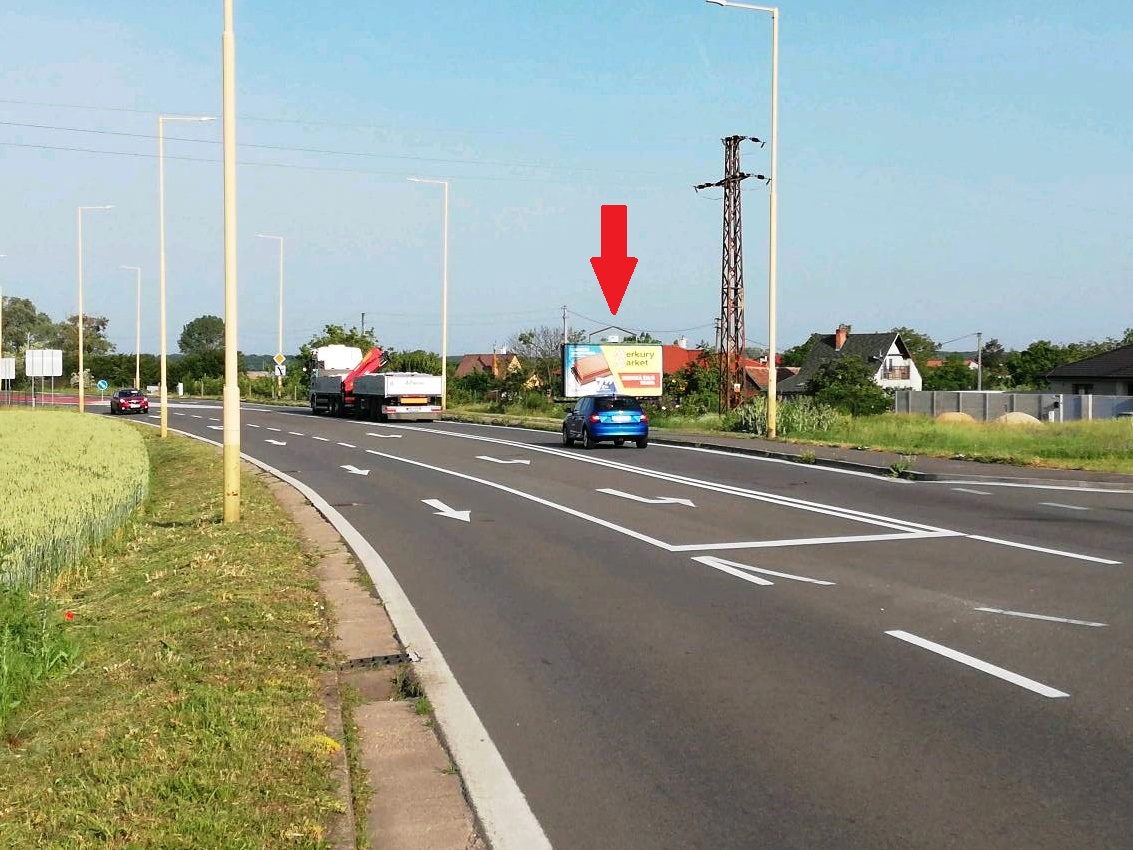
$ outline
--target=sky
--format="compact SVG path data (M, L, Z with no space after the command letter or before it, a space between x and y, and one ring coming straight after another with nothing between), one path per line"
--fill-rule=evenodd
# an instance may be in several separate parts
M284 236L284 351L293 352L327 323L370 326L387 347L441 350L442 187L407 181L418 175L450 180L448 353L485 352L532 325L561 326L564 304L573 328L647 330L664 339L711 340L720 302L721 193L691 189L723 175L723 135L769 135L771 16L689 0L599 2L482 0L385 3L236 0L239 340L245 353L274 352L278 326L278 245L255 234ZM783 0L780 18L778 349L846 323L861 332L908 325L958 349L974 347L975 331L1018 349L1039 338L1060 342L1120 336L1133 319L1133 4L1119 0L950 2ZM76 207L111 203L116 208L84 215L84 307L109 319L109 336L122 352L134 350L135 278L122 264L143 268L142 351L157 351L158 209L156 128L158 114L220 114L222 2L42 0L0 8L0 255L0 287L60 319L77 309ZM168 325L171 352L185 322L203 314L223 315L221 126L218 122L165 124ZM768 186L749 179L743 195L747 336L754 346L767 343ZM601 204L627 204L629 253L640 261L618 315L610 315L588 260L598 254ZM742 169L766 174L769 148L744 144Z

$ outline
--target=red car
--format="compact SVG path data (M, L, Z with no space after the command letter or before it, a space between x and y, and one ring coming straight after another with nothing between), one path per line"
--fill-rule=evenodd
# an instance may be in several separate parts
M148 413L149 405L148 397L138 389L132 388L123 388L110 397L110 414L139 413Z

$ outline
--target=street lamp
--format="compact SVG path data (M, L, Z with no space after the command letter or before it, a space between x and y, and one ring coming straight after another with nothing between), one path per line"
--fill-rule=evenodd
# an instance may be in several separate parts
M113 209L113 205L99 205L95 206L78 206L78 225L77 237L78 247L78 319L77 323L78 337L78 373L79 379L78 410L80 414L85 412L84 342L83 289L83 245L82 230L83 212L91 210L108 210Z
M447 303L448 281L448 230L449 184L447 180L415 177L409 177L409 181L444 185L443 240L443 269L442 292L442 349L441 354L442 362L441 371L442 383L441 404L442 410L446 409L447 395Z
M284 262L284 241L283 237L257 233L255 237L279 241L279 268L278 321L277 352L277 357L282 357L283 339L283 302ZM282 375L277 371L277 385L282 399ZM277 366L282 365L277 362Z
M209 122L216 119L211 116L171 116L159 115L158 122L159 207L159 357L160 437L165 438L168 433L167 351L166 304L165 222L164 159L164 133L163 126L165 121Z
M776 312L777 260L778 114L778 68L779 12L778 7L752 5L724 0L705 0L710 4L747 10L770 13L772 20L771 121L770 131L769 210L769 238L768 283L769 327L768 333L769 355L767 419L768 438L776 438L777 422Z
M3 301L2 286L0 286L0 359L3 359ZM6 258L7 254L0 254L0 259Z
M234 523L240 521L240 404L238 380L237 287L236 130L235 39L233 29L233 0L223 0L222 60L223 216L225 359L223 401L224 523Z
M121 265L120 268L126 270L132 270L136 272L136 322L135 345L135 379L134 386L140 389L141 384L140 379L140 325L141 283L141 268L136 266Z

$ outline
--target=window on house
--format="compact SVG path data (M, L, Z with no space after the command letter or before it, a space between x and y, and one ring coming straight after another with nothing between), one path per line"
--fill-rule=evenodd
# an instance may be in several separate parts
M1089 395L1093 394L1094 386L1091 382L1090 384L1073 384L1073 394L1080 395Z

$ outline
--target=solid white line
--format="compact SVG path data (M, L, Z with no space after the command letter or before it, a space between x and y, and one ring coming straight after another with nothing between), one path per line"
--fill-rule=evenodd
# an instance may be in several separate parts
M325 499L304 483L246 454L242 458L295 487L334 526L363 565L374 584L397 633L407 649L412 648L421 658L413 666L426 691L478 818L483 826L489 844L496 850L551 850L551 844L510 771L437 645L387 564L366 539ZM181 431L176 432L221 447L221 443Z
M991 495L991 491L980 490L962 487L952 487L952 491L980 495Z
M344 447L351 448L356 448L356 446L355 445L343 442L338 442L337 444Z
M999 678L1049 698L1068 698L1069 694L966 654L902 630L891 630L884 632L887 634Z
M670 546L671 551L679 552L698 551L716 551L834 544L927 539L943 537L960 537L965 536L958 532L908 532L889 534L846 536L772 540L764 541L746 541L722 543L686 544Z
M707 556L702 558L692 558L692 560L706 565L720 571L734 576L743 580L757 585L766 586L772 586L774 582L733 567L729 562Z
M718 568L731 567L741 570L753 572L785 579L825 586L834 586L835 582L820 580L748 565L722 559L711 556L692 557L692 560ZM724 570L729 572L732 570Z
M327 438L319 436L312 436L312 439L325 442L330 442L329 438Z
M1039 505L1078 511L1087 511L1091 509L1089 507L1079 506L1059 503L1047 502L1040 502Z
M986 607L978 607L973 610L984 612L994 613L1018 617L1077 625L1091 627L1107 627L1106 623L1087 621L1074 619L1062 618L1053 616L1022 612Z
M1065 557L1110 565L1119 565L1123 562L1103 558L1043 547L979 535L966 534L968 538L985 542Z

